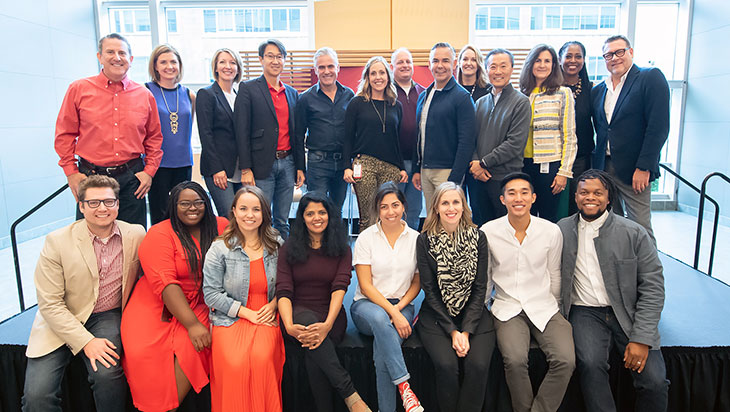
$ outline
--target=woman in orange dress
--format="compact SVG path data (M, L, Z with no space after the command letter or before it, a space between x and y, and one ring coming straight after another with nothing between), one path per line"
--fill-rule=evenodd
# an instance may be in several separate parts
M198 392L208 383L211 336L209 330L208 309L202 297L202 259L213 241L226 226L228 220L215 217L209 198L202 187L197 183L186 181L175 186L170 193L167 210L169 218L151 227L139 248L139 258L144 274L138 282L122 315L121 334L124 350L122 363L130 388L135 407L143 411L166 411L175 410L191 388Z
M277 301L275 297L276 272L280 239L278 233L272 226L271 209L261 190L254 186L243 186L234 197L230 222L220 238L213 242L206 256L203 272L204 276L203 290L206 304L210 307L210 320L213 325L212 334L211 396L212 400L212 412L236 411L241 412L282 412L281 389L282 374L285 357L283 338L277 321Z

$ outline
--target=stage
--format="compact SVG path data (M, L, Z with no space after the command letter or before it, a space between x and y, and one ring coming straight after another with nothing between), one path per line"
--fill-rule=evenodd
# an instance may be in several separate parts
M730 286L707 276L664 254L660 254L664 267L666 294L665 306L659 326L662 340L661 345L667 368L667 376L671 383L669 393L669 412L730 412L730 295ZM36 311L35 307L0 324L0 412L14 412L20 410L26 360L24 353L32 322ZM347 337L337 349L343 365L351 372L355 386L373 410L377 409L374 368L372 364L372 339L358 334L350 319ZM404 342L403 351L411 377L411 385L427 411L436 411L435 388L438 383L429 359L415 335ZM285 411L315 411L300 353L294 351L288 355L284 373L283 395ZM91 393L87 383L83 363L77 358L67 369L63 387L64 411L94 411ZM485 411L510 411L509 395L504 378L501 356L496 351L490 369ZM617 353L612 362L612 385L620 411L633 411L634 394L629 373L620 366ZM583 411L582 398L574 377L564 399L562 411ZM546 365L542 352L534 348L530 354L530 374L536 386L542 378ZM179 411L204 411L209 405L207 393L189 397ZM352 284L345 298L346 306L350 304L355 290ZM337 410L346 411L343 402L336 402ZM133 411L132 403L127 399L128 410Z

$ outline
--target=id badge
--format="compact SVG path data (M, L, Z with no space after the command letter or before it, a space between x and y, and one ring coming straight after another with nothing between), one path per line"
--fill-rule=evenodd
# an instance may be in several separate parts
M362 176L362 165L358 163L353 165L353 178L358 179L360 179Z
M543 174L548 174L549 172L549 163L541 163L540 166L540 173Z

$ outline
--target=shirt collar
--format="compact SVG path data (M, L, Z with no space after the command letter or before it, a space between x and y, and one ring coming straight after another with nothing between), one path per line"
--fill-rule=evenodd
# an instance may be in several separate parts
M336 90L336 95L341 91L343 87L339 81L337 81L335 82ZM318 94L321 90L320 83L319 80L314 86L315 88L315 90ZM322 93L324 94L323 90Z
M613 82L611 76L608 76L604 81L606 85L606 87L610 89L608 90L614 91L615 89L613 86ZM622 86L624 84L627 77L631 69L629 69L621 77L621 79L618 86Z
M589 227L596 231L600 229L603 225L607 219L610 212L609 210L606 210L600 217L592 221L586 221L583 216L579 214L579 228L582 230Z
M280 79L279 81L279 90L274 89L274 87L267 82L267 87L268 85L269 90L275 93L280 93L285 91L285 87L283 83Z
M121 233L117 223L116 224L116 220L113 224L112 231L109 237L105 239L100 238L100 237L95 234L87 227L88 232L92 241L92 242L98 239L100 241L105 244L113 237L117 235L121 237Z
M407 225L405 221L401 219L401 224L403 228L403 229L398 238L399 238L405 235L407 230ZM379 220L376 224L378 232L383 236L385 237L385 234L383 230L382 225L380 221Z
M96 78L97 83L101 86L106 87L111 84L117 83L110 80L104 73L102 68L99 75ZM125 75L123 79L118 83L121 83L123 89L126 90L130 83L129 75Z

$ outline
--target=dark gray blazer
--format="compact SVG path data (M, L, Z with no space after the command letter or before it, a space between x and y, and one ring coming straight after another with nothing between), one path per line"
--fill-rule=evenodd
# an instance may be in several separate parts
M279 126L275 110L267 82L263 76L241 83L239 89L234 108L235 128L238 145L239 167L243 169L252 169L255 179L263 179L268 177L271 173L277 147L279 131ZM297 156L296 141L294 137L295 129L295 107L298 97L296 90L288 85L284 84L289 110L289 126L290 142L297 170L304 170L303 149L301 156Z
M660 341L658 326L664 303L664 284L663 269L655 247L644 228L634 222L610 212L594 241L602 275L611 306L622 329L630 341L649 345L651 349L659 349ZM563 237L561 292L562 303L561 312L568 319L572 298L573 283L578 245L578 213L558 221Z

